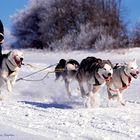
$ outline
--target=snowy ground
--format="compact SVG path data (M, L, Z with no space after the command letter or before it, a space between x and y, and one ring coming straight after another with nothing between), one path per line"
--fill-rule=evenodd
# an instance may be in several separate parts
M88 109L84 107L83 99L79 95L78 86L76 82L72 83L72 91L73 97L69 100L65 90L63 81L54 81L55 77L53 72L46 78L42 81L38 82L25 81L21 81L17 82L13 90L12 94L6 91L4 86L2 90L2 95L3 99L0 103L0 140L23 140L27 139L32 140L55 140L53 139L62 140L129 140L140 140L140 96L139 92L140 88L139 84L140 82L140 77L134 81L129 89L125 94L124 97L127 100L135 103L129 103L124 107L121 106L114 102L110 103L110 107L107 106L108 102L106 90L104 86L100 92L101 100L101 107L99 108ZM98 52L78 51L66 53L61 52L57 53L49 53L41 51L37 52L32 50L23 50L25 57L24 62L31 64L35 66L33 69L28 66L23 66L19 75L19 77L23 77L31 73L36 71L40 68L43 68L53 64L57 63L59 59L63 58L67 59L72 58L78 60L79 62L84 58L88 56L92 56L99 57L103 59L110 59L114 63L127 61L131 59L136 58L140 68L140 57L139 55L140 49L136 48L128 51L125 50L116 52ZM31 79L39 79L46 75L47 71L45 71L28 78Z

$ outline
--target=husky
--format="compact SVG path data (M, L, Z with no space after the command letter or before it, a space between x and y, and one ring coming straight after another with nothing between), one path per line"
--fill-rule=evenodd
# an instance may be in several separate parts
M23 61L23 54L22 52L17 50L13 50L13 51L8 52L10 53L4 54L2 55L2 59L0 65L0 89L5 83L7 84L7 88L9 92L12 92L12 87L13 87L15 83L20 69Z
M96 95L99 90L101 87L103 85L112 78L113 70L111 62L108 60L103 60L98 58L92 57L88 57L84 59L83 59L80 64L79 67L76 77L79 84L80 89L82 97L87 97L86 106L87 107L94 107L96 104ZM88 88L88 94L85 93L84 84L85 83L86 83Z
M126 91L132 82L133 79L137 79L139 73L138 68L138 66L136 62L136 59L134 59L129 62L121 65L117 64L115 66L113 69L113 75L111 80L107 82L107 86L108 98L111 99L117 99L120 104L124 106L126 103L126 102L123 98L123 92Z
M65 83L65 86L69 97L71 96L70 83L73 79L75 79L76 74L79 66L79 64L76 60L72 59L67 60L63 59L61 59L55 68L55 72L56 80L57 80L61 77L62 77Z

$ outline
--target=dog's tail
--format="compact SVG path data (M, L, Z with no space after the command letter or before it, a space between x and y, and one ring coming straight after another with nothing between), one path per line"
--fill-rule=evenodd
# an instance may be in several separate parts
M61 59L55 68L55 73L56 79L57 81L60 77L61 75L62 77L62 74L65 68L66 64L66 60L65 59Z

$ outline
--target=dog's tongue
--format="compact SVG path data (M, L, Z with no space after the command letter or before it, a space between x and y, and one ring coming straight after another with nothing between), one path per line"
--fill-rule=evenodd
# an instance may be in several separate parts
M110 75L109 77L106 77L104 74L103 76L106 81L110 81L111 79Z
M17 61L16 59L16 63L18 67L21 67L22 63L21 61Z
M105 80L108 81L112 80L111 79L111 77L109 77Z

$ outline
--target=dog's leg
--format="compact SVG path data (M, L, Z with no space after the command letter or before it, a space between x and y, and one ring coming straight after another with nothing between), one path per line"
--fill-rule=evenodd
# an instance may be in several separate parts
M3 80L6 81L8 91L11 92L12 92L12 86L10 80L7 79L9 78Z
M85 97L86 96L85 91L83 86L83 82L79 81L78 81L80 89L81 95L83 97Z
M118 100L121 104L121 105L125 106L126 104L125 100L123 100L123 93L124 92L120 91L118 93Z
M69 97L71 97L70 82L68 79L63 80L65 81L65 86Z
M88 83L87 82L88 93L86 95L86 99L84 103L85 107L89 108L93 107L91 105L91 100L93 93L92 94L93 85Z
M97 99L97 94L100 88L99 86L94 87L93 85L90 87L93 87L89 89L91 89L89 92L87 101L86 106L89 107L99 107L100 105L100 100Z
M14 86L18 75L17 73L16 75L14 75L11 81L12 87Z
M114 94L112 94L109 87L107 88L108 98L110 101L111 99L114 100L118 98L118 93Z
M3 73L2 76L3 80L6 82L8 91L11 92L12 92L12 87L11 83L6 74L7 73Z
M107 88L108 98L109 100L112 99L112 95L109 88Z
M12 86L10 81L8 79L7 82L7 87L9 92L12 92Z

